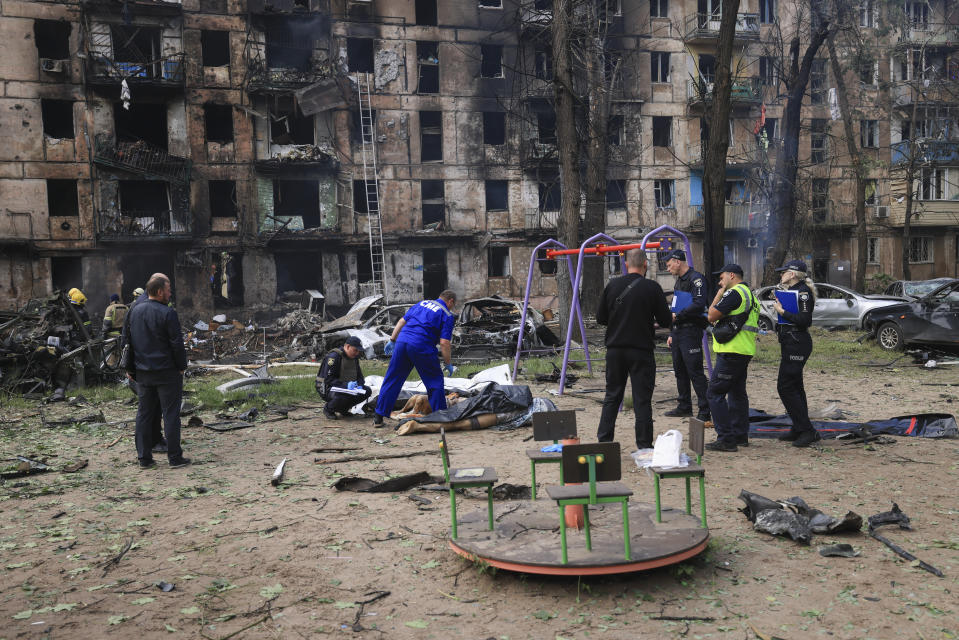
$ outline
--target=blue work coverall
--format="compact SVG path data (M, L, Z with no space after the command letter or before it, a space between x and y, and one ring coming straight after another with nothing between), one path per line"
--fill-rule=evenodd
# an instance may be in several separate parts
M443 375L438 359L436 347L440 339L451 340L455 318L442 299L422 301L408 310L404 316L405 323L400 332L377 400L376 413L389 418L403 385L414 366L426 387L431 408L435 411L447 408L445 394Z

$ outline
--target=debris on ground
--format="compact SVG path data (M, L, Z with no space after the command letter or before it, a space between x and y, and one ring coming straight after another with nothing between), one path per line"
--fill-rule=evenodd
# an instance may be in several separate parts
M893 503L892 510L873 515L868 518L870 536L885 545L899 556L913 563L920 568L939 577L944 577L942 571L918 558L876 531L880 527L896 523L901 530L912 530L909 517L899 508L898 504Z
M862 525L862 517L850 510L841 518L830 517L819 510L811 507L800 497L793 497L786 500L775 501L742 489L739 497L746 505L741 510L753 524L756 530L776 535L785 535L802 544L810 544L812 534L834 534L846 532L858 532Z
M422 471L416 473L395 477L382 482L378 482L370 479L351 476L339 478L332 486L339 491L345 491L375 493L399 492L431 482L437 481L429 473Z

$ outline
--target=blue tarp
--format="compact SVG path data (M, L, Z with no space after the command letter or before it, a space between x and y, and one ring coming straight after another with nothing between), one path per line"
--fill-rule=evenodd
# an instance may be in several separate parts
M836 438L842 435L866 428L871 434L894 435L912 437L939 438L959 438L959 427L954 416L947 414L916 414L863 422L823 421L812 421L812 424L824 439ZM775 416L750 408L750 423L749 436L757 438L773 438L788 432L792 425L791 419L786 415Z

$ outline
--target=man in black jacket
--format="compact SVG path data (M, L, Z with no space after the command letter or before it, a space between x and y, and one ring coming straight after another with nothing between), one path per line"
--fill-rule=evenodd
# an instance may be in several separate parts
M158 412L162 413L168 449L167 454L171 468L190 464L190 459L184 457L180 443L180 410L182 399L182 384L187 362L180 325L176 311L168 305L172 292L169 278L162 274L154 274L147 283L146 292L149 298L133 307L129 314L128 350L124 365L128 377L137 383L139 402L136 423L136 446L140 468L149 468L155 465L152 455L153 435L152 431Z
M703 275L689 267L684 250L675 249L668 254L666 265L669 273L677 277L674 287L674 297L676 301L682 297L675 292L689 293L687 304L673 313L672 332L666 343L671 349L674 372L677 381L678 403L677 408L664 412L666 416L692 416L691 382L696 393L698 408L697 419L704 421L709 420L709 404L706 396L708 383L703 370L703 335L707 325L706 314L707 296L706 281Z
M121 358L128 341L129 331L130 311L138 304L150 300L143 287L136 287L132 293L132 299L125 316L122 329L120 345ZM152 453L168 453L167 444L163 432L160 412L156 412L154 422L151 429ZM137 385L135 380L131 379L129 382L129 386L134 395L138 397L139 393ZM164 275L160 273L154 273L151 278Z
M336 348L326 354L316 379L316 390L327 402L323 409L324 415L330 419L335 419L338 413L346 416L352 407L370 397L372 388L363 385L365 380L359 364L359 357L362 352L362 343L358 337L350 336L345 342L342 348ZM339 391L333 389L346 389L349 391ZM354 390L361 393L348 393Z
M669 327L672 319L662 288L654 281L645 279L647 264L645 252L640 249L631 249L626 254L627 275L610 280L603 293L596 316L597 322L607 326L605 338L606 351L606 389L598 432L598 441L613 441L616 417L623 399L627 375L632 386L636 444L639 449L652 448L653 425L651 399L655 384L656 367L653 353L655 332L654 321L662 327Z

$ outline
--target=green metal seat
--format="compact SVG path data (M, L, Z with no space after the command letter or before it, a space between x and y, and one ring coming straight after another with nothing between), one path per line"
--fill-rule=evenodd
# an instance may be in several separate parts
M559 508L562 557L562 564L568 564L568 551L566 529L565 507L571 505L584 505L585 535L587 551L592 551L588 505L621 502L622 508L625 560L631 560L628 501L633 492L621 482L615 482L621 478L620 444L616 442L565 445L562 452L562 469L566 482L585 483L561 486L548 486L546 490L550 498L557 501Z
M561 411L537 412L532 415L534 441L540 442L551 441L556 444L562 439L571 439L577 437L576 412L571 410ZM536 500L536 464L558 464L560 468L560 483L564 483L561 452L544 452L539 448L527 449L526 454L530 461L531 471L532 500Z
M661 509L660 480L667 478L684 478L686 485L685 489L686 499L686 513L691 515L691 492L690 479L699 478L701 518L701 524L703 528L707 528L706 506L705 499L705 470L701 463L704 450L704 435L705 423L693 417L689 417L689 450L696 454L696 465L691 464L685 467L651 467L650 469L654 475L656 512L657 522L662 522Z
M456 540L458 535L457 524L456 499L455 492L457 488L486 487L488 508L488 528L492 531L494 526L493 519L492 489L498 478L495 469L490 467L450 468L449 451L444 429L440 428L441 439L439 443L443 465L445 481L449 488L451 505L452 539Z

